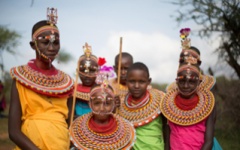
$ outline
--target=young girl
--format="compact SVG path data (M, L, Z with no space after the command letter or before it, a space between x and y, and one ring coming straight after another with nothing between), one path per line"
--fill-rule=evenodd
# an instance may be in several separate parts
M190 40L188 37L190 33L190 29L189 28L185 28L180 30L180 37L183 39L181 40L182 46L182 50L180 54L179 63L179 65L184 64L188 64L188 63L196 65L198 65L198 67L200 67L202 60L201 62L200 56L200 52L196 47L192 46L190 46ZM200 81L199 88L203 88L209 90L211 90L215 84L216 81L214 77L213 76L200 74ZM166 92L170 91L172 89L177 88L176 82L172 82L166 89Z
M98 78L96 80L98 84L92 87L90 94L90 99L89 104L92 110L92 112L79 117L74 121L70 128L70 134L71 140L77 149L85 149L83 150L90 149L130 149L132 146L135 139L135 131L132 125L127 121L121 117L117 115L112 113L115 107L115 103L113 89L108 85L107 76L103 74L99 74Z
M13 79L9 115L9 121L8 125L9 129L9 137L17 146L15 149L47 150L53 149L64 150L69 149L69 139L68 126L66 120L69 116L68 105L70 109L70 105L71 101L67 101L67 99L72 93L73 85L73 81L68 75L54 67L52 63L59 51L60 47L60 37L59 31L56 25L55 26L57 17L55 9L48 9L48 20L44 20L37 23L33 26L32 33L32 40L30 43L31 47L36 51L36 58L28 62L28 64L12 68L10 72Z
M166 141L168 146L170 143L170 149L175 150L187 150L191 149L202 150L208 150L212 149L213 140L214 134L214 124L216 116L215 109L215 100L213 95L210 91L205 89L199 88L200 78L200 70L198 66L189 64L184 64L179 67L177 74L176 83L178 88L167 92L164 98L161 102L161 110L163 114L168 120L168 124L170 128L170 138Z
M163 130L163 124L162 115L160 115L160 102L164 96L164 93L156 89L152 89L148 90L147 87L151 82L151 78L149 78L149 72L147 67L144 63L136 62L128 69L127 74L127 84L129 91L125 98L124 103L120 107L119 111L119 115L133 123L136 129L137 139L135 143L133 148L134 150L151 149L162 150L164 149Z
M96 56L92 55L91 46L89 46L86 42L85 46L83 46L84 51L84 55L80 56L78 62L78 66L77 66L79 71L78 73L82 84L78 84L77 88L76 97L77 99L75 107L75 118L82 115L90 112L91 110L88 104L89 100L90 100L90 96L89 94L92 86L95 84L96 76L98 69L98 59Z

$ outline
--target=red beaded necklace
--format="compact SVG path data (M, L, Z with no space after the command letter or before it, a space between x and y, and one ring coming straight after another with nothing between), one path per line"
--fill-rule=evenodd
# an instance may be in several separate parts
M175 101L174 101L177 106L178 107L183 110L191 110L196 107L199 101L199 98L197 94L196 93L193 97L187 100L183 98L179 95L176 96Z
M92 129L94 132L108 134L113 133L117 128L117 123L115 119L111 116L109 119L107 124L102 125L95 122L93 117L90 119L88 124L90 129Z

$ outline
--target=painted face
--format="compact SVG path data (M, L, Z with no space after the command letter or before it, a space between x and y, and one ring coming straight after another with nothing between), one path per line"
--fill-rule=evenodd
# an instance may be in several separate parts
M46 56L52 61L54 60L58 53L60 49L60 43L59 34L56 32L52 33L51 31L45 31L43 32L38 36L36 41L37 45L35 43L35 47L34 49L38 48L39 52ZM45 59L43 60L49 61L48 59L43 57ZM39 55L38 53L37 55Z
M147 88L151 81L152 80L148 77L147 72L146 72L142 70L130 70L132 71L128 73L127 80L127 86L129 90L129 91L134 99L139 99L143 97L145 95Z
M96 76L96 74L98 70L97 68L98 68L97 62L96 62L92 60L86 60L86 59L80 62L79 75L79 76L81 80L83 85L86 86L91 86L95 84Z
M93 113L95 117L95 119L102 120L103 120L107 119L112 112L115 106L114 99L114 97L107 93L102 94L101 90L97 92L92 95L91 96L90 102L89 103Z
M195 93L199 84L199 76L194 72L190 70L185 70L178 73L178 78L176 80L179 92L182 97L187 98L191 98Z
M122 85L126 85L127 72L128 68L132 65L132 62L130 58L126 57L122 57L121 65L120 78L120 82ZM115 64L114 68L116 75L118 72L118 64L119 63Z

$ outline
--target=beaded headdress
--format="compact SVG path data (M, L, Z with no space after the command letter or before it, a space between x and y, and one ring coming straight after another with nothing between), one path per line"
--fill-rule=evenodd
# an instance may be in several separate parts
M57 23L58 16L57 15L57 9L53 8L47 8L47 24L49 25L45 25L41 27L34 32L32 36L32 42L33 40L36 46L36 49L40 56L42 56L44 58L49 60L50 63L52 61L43 53L45 52L40 52L40 51L37 45L37 40L45 39L49 40L49 43L45 50L46 52L51 43L52 44L53 44L55 40L59 39L59 31L57 27L55 26ZM41 34L46 31L51 31L51 34L46 36L38 36ZM58 36L55 36L55 33L58 33Z
M85 76L94 77L97 75L95 74L90 74L90 69L95 70L97 73L98 69L98 65L97 63L98 63L98 58L96 56L92 55L92 49L90 45L87 44L89 43L85 43L85 45L83 47L84 55L80 56L78 62L78 68L80 69L79 73ZM95 65L91 64L91 60L92 61L96 62L97 65L94 66ZM84 64L81 64L82 61L85 61Z
M178 70L177 73L179 73L183 71L186 71L187 72L186 77L188 79L193 79L191 78L198 79L199 79L199 77L195 77L191 75L193 74L189 71L191 71L195 73L199 76L200 76L200 72L199 68L193 65L187 64L183 64L185 65L181 65ZM185 77L182 76L178 76L177 79L181 79Z
M95 83L96 81L97 86L92 89L90 93L90 107L92 108L91 103L94 98L93 95L98 92L101 92L101 96L100 96L96 98L100 98L103 104L103 105L107 105L108 102L106 101L112 102L112 110L108 111L110 112L106 112L103 114L111 114L114 108L115 108L114 103L114 95L113 88L112 90L109 86L109 82L108 80L109 74L113 74L110 72L113 72L114 69L111 67L103 66L105 67L99 67L99 71L96 78ZM101 112L96 112L96 111L92 109L92 112L96 113L97 114ZM110 95L110 97L107 96Z
M180 30L181 43L182 47L182 51L181 53L179 62L181 63L185 63L192 64L194 65L198 63L199 60L200 62L200 55L195 51L190 48L191 46L191 39L189 38L188 37L191 31L191 29L189 28L184 28Z

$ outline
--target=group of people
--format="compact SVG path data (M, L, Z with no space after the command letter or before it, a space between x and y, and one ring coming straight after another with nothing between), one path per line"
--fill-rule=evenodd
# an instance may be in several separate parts
M211 90L214 85L215 81L213 77L201 74L200 66L201 62L200 55L200 51L196 48L190 46L190 40L188 36L190 32L188 28L181 30L182 45L182 49L179 60L179 67L176 73L176 80L167 87L166 92L151 87L151 79L149 68L142 62L134 62L133 56L125 51L116 55L113 67L105 66L106 59L93 55L91 47L87 43L83 46L84 54L79 57L77 64L77 68L73 67L77 73L75 82L70 76L54 67L52 63L59 52L60 46L60 34L56 24L57 17L54 9L48 9L48 20L44 20L37 23L33 26L32 33L32 38L30 45L36 54L36 58L30 61L25 65L14 67L10 70L11 75L13 79L9 115L9 137L16 145L16 150L20 149L25 150L29 149L34 150L101 149L164 150L162 149L183 150L204 150L217 149L216 145L217 141L214 137L214 125L216 118L215 100ZM114 71L116 72L117 78L110 78ZM81 83L78 83L77 79L81 79Z

